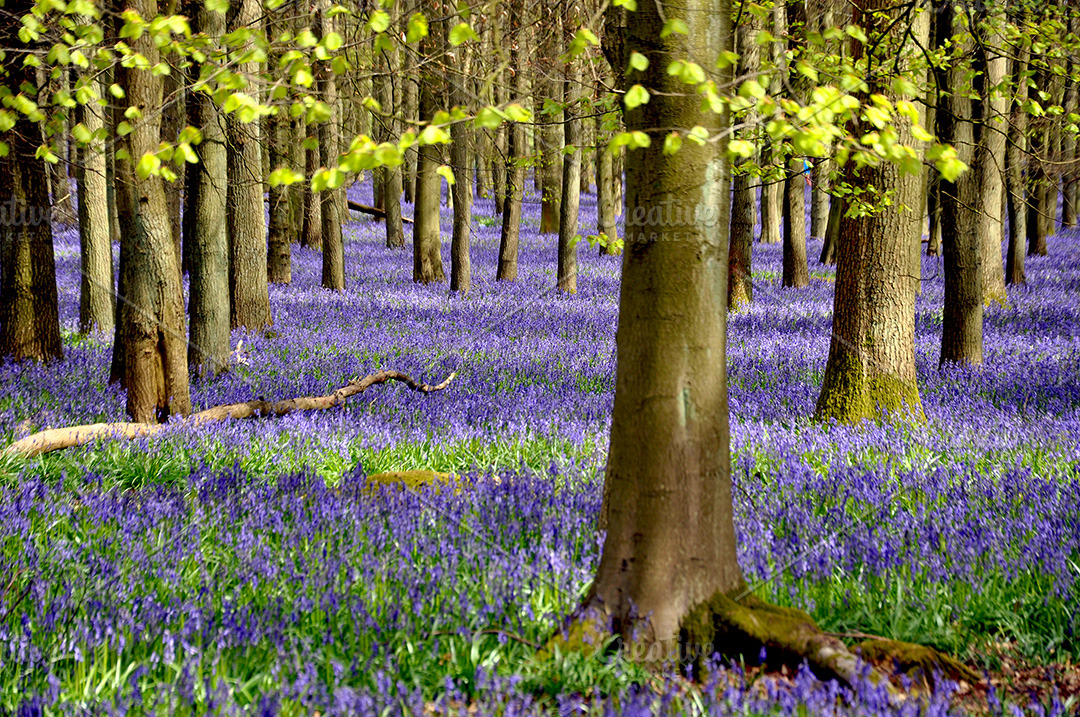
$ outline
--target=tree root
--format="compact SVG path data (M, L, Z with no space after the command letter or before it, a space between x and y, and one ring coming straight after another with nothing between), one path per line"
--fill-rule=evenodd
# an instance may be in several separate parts
M204 410L180 421L198 426L223 420L282 416L297 411L329 409L342 404L350 397L361 393L374 385L392 381L402 382L411 389L426 394L446 388L456 374L452 372L442 383L431 385L417 382L407 375L396 371L384 370L352 382L325 396L295 398L279 401L267 401L259 400L218 406ZM166 428L166 424L150 424L126 422L115 422L45 430L16 441L0 452L0 456L20 456L29 458L55 451L87 444L97 440L124 438L132 439L156 434Z

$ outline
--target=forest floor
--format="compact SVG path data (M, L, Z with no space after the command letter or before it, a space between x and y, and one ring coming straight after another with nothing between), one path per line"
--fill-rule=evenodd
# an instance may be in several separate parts
M320 254L294 246L292 285L271 287L274 326L266 332L233 332L233 368L221 379L192 382L195 406L323 394L378 369L395 369L432 384L458 372L448 389L426 396L389 384L375 387L338 409L195 428L177 423L149 440L108 442L27 460L0 459L0 713L39 708L60 713L299 714L538 713L944 714L954 712L1068 714L1080 706L1080 509L1080 231L1064 230L1050 238L1050 257L1028 257L1029 283L986 311L984 368L938 368L942 296L941 259L925 257L917 315L916 360L926 424L887 421L850 428L810 421L829 347L833 270L813 262L821 243L810 240L812 286L798 291L779 288L780 246L754 245L755 303L730 319L729 362L737 535L742 569L761 598L806 609L825 629L925 643L957 656L991 679L984 685L941 684L898 709L870 684L841 689L804 673L766 676L728 664L694 687L676 673L652 674L608 653L536 659L536 648L578 603L598 562L600 541L596 528L613 394L619 260L581 245L578 295L555 294L555 237L538 235L539 204L531 197L523 221L520 279L512 284L494 283L499 223L486 199L475 205L472 293L464 298L411 282L411 252L384 248L382 223L356 218L346 226L346 292L320 289ZM42 428L123 419L123 394L107 384L111 336L77 334L79 242L71 229L55 232L66 360L50 366L0 364L0 445ZM454 472L455 483L410 489L370 487L366 474L410 468ZM583 196L583 229L594 227L595 197ZM351 196L367 202L370 190L362 185Z

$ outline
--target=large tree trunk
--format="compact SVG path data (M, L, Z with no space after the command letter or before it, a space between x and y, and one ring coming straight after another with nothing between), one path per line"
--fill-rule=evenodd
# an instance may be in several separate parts
M227 188L228 210L227 214L230 250L230 268L231 324L233 328L243 327L256 331L272 323L269 304L267 266L267 236L263 187L262 140L258 121L243 123L234 115L229 115L227 121L229 146L227 155L229 180ZM248 27L258 29L262 11L260 0L241 0L229 11L234 14L229 24L232 30ZM248 62L237 68L241 75L254 79L260 73L259 62Z
M880 191L894 191L891 209L841 219L837 249L838 257L831 346L815 415L818 420L854 423L905 408L917 417L922 414L916 377L914 344L915 288L909 270L912 243L921 235L921 175L906 174L891 163L859 169L851 162L845 167L846 181L852 185L873 186ZM874 64L887 57L901 72L910 73L910 65L928 39L929 29L927 14L920 15L908 36L907 27L894 16L904 9L887 0L858 0L854 22L864 28L871 40L868 46L853 40L852 47L856 60L863 58L868 47L875 47ZM891 77L883 73L869 91L891 94ZM907 120L899 129L899 141L916 146Z
M627 15L626 50L642 52L650 61L646 72L633 76L653 94L649 103L626 112L627 129L650 133L652 144L627 157L628 208L620 299L615 400L602 514L606 534L600 564L585 605L611 617L613 630L645 647L660 660L675 653L682 623L692 610L715 595L741 590L745 584L736 558L730 475L725 343L729 191L729 172L724 145L687 143L673 156L662 155L663 136L671 126L716 128L720 117L702 114L699 99L686 93L682 82L666 73L668 57L714 57L731 46L730 8L726 0L694 0L685 9L691 21L689 35L658 39L663 24L656 3L643 3ZM690 210L665 214L673 220L652 227L639 220L651 210L673 204ZM718 207L717 222L694 222L694 206ZM712 22L694 20L707 15Z
M1008 143L1006 152L1008 201L1007 205L1009 229L1005 271L1005 280L1008 285L1021 285L1027 283L1024 265L1028 226L1028 201L1025 190L1024 169L1026 163L1027 133L1027 112L1022 109L1028 97L1027 83L1017 83L1008 133ZM1027 68L1030 50L1022 45L1017 50L1013 60L1012 77L1019 77Z
M17 120L14 127L2 136L8 147L8 154L0 159L0 260L0 356L21 360L49 361L63 357L58 314L58 300L47 177L45 163L34 155L41 142L40 127L20 113L14 113ZM35 69L23 65L24 54L9 52L0 65L6 76L2 81L17 95L21 84L36 85ZM0 40L7 48L24 46L16 34L21 24L8 19L0 27ZM5 12L19 18L31 11L33 2L16 0L6 5Z
M976 108L970 98L958 93L950 93L937 118L940 139L956 148L958 158L971 168L953 182L941 177L942 233L944 256L944 307L941 352L941 364L950 362L982 364L983 278L983 244L979 234L979 212L991 209L979 207L979 194L982 165L993 160L985 155L985 132L979 139L975 137ZM943 47L959 24L955 6L949 5L939 18L938 47ZM941 87L958 87L963 85L965 69L957 65L940 74Z
M413 252L414 261L413 280L422 283L443 282L445 278L441 255L440 199L442 179L436 171L441 162L439 148L432 144L419 147L417 165L417 188L414 219ZM439 58L445 49L441 37L445 32L443 20L432 22L429 35L422 40L420 53L429 60L422 69L420 93L420 112L422 120L430 122L438 110L438 99L441 88L441 78L436 75L431 58Z
M578 266L577 249L582 161L582 128L579 108L576 104L579 98L582 74L579 62L571 61L566 69L567 76L564 83L563 100L565 104L564 135L564 146L572 151L562 157L562 172L561 205L559 215L557 278L557 291L573 295L577 291Z
M982 80L982 121L980 129L980 147L983 157L980 163L978 180L980 184L977 219L977 229L982 257L983 299L986 304L993 302L1004 305L1006 300L1004 268L1002 256L1002 245L1004 238L1004 223L1002 195L1004 189L1003 174L1006 149L1006 125L1003 119L1008 113L1009 98L999 91L991 91L1005 80L1008 59L1005 53L1005 40L996 29L984 27L977 57L984 74ZM997 22L1000 18L984 15L983 20Z
M1063 163L1064 171L1062 193L1062 225L1068 227L1076 227L1078 209L1077 202L1078 172L1076 164L1078 159L1078 142L1075 134L1064 132L1062 138ZM1074 82L1068 80L1063 100L1063 107L1066 113L1077 112L1080 107L1080 87ZM1068 15L1069 32L1080 37L1080 13L1074 8ZM1080 64L1073 55L1070 68L1074 74L1080 71Z
M184 126L186 117L184 79L180 72L173 71L163 77L164 87L162 114L162 142L175 143L181 130ZM177 178L164 184L167 209L174 246L178 259L182 264L182 189L186 172L186 163L175 167L178 173ZM163 9L164 14L173 15L179 11L177 0L167 0Z
M307 180L304 184L303 195L303 210L301 246L321 250L322 246L322 232L321 195L313 191L310 186L310 179L319 170L320 154L318 147L307 146L303 149L304 154L305 174ZM305 124L305 141L311 141L311 133L314 128L314 136L317 140L318 129Z
M203 133L203 140L196 149L200 161L188 170L195 180L195 194L189 206L191 234L185 240L188 246L190 291L189 305L190 321L190 340L187 359L190 371L202 376L214 376L226 370L230 347L231 301L229 286L229 246L227 228L227 196L228 170L225 119L211 95L200 91L191 97L191 119ZM225 16L201 5L197 17L197 29L213 43L218 43L226 28Z
M139 157L158 150L161 134L159 114L153 110L162 106L163 80L142 68L117 67L118 84L125 89L125 102L142 110L142 118L119 142L127 158L117 158L116 170L121 231L121 269L126 301L120 303L118 337L122 340L113 349L124 354L122 383L127 392L127 412L134 421L147 423L162 421L173 415L187 415L191 409L188 379L186 329L180 270L167 211L163 180L157 176L141 177L134 169ZM145 33L129 40L133 51L140 53L152 66L161 60L152 34ZM157 0L133 0L129 6L146 19L157 15Z
M465 122L458 122L451 127L452 143L450 150L450 162L455 174L455 182L451 189L453 201L453 231L451 243L451 290L467 294L471 287L471 259L470 255L472 200L472 155L471 146L473 134L469 124ZM461 74L450 74L454 70L448 70L448 79L450 83L451 104L465 109L468 104L466 89L470 67L470 54L468 48L461 46L457 51L464 56L458 58Z
M293 213L293 203L291 195L299 188L282 184L268 188L269 213L267 274L269 283L280 284L291 284L291 243L298 241L297 218ZM266 127L268 135L268 174L283 166L293 170L291 145L293 138L292 123L284 107L279 107L277 113L266 118ZM295 6L289 2L269 11L268 24L271 36L276 37L287 29L288 22L285 16L286 9L295 12ZM271 67L277 69L281 53L274 53L271 57Z
M97 139L79 150L80 160L77 170L81 266L79 326L82 334L96 330L110 332L114 330L115 312L115 279L109 217L106 161L104 141ZM78 106L79 120L93 136L105 127L104 110L93 101ZM105 92L100 80L86 80L88 86L100 96Z
M382 168L385 218L386 244L387 248L400 248L405 246L404 226L401 213L402 171L400 166ZM383 141L396 141L397 125L392 116L399 110L395 102L394 82L400 82L396 76L398 65L396 51L379 52L379 66L386 74L376 81L379 92L379 98L383 111L392 114L384 119L385 127L381 137Z
M340 291L345 289L344 268L344 254L341 213L343 206L341 199L344 189L340 187L324 189L320 194L320 211L322 230L322 287L332 290ZM339 124L341 120L337 89L336 78L328 60L319 64L318 88L323 101L332 109L331 117L321 124L318 131L322 166L331 170L337 167L339 160ZM331 3L325 0L319 4L321 35L325 37L334 30L334 18L330 15Z
M506 161L506 193L503 204L502 221L498 265L496 280L511 281L517 279L519 239L522 205L522 198L526 176L525 168L520 161L528 154L525 125L515 122L508 127L509 140ZM511 46L510 67L513 72L515 100L523 100L527 95L528 86L524 70L524 60L527 56L526 43L528 31L523 22L524 0L510 0L507 33L514 40Z

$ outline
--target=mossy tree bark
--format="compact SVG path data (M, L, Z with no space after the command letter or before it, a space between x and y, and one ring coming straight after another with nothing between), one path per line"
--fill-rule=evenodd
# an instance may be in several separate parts
M203 140L196 148L199 160L189 171L195 180L195 193L189 208L191 216L188 226L191 233L186 239L190 264L190 339L187 358L190 372L203 376L214 376L226 370L230 346L231 321L229 279L229 250L227 228L227 188L228 178L225 119L211 95L204 90L192 94L189 107L191 120L202 132ZM196 18L196 29L216 45L226 30L225 15L201 5Z
M985 162L994 161L985 154L985 132L975 135L983 112L971 99L959 92L949 92L937 116L939 137L956 149L957 157L971 168L953 182L941 177L942 229L944 265L944 306L940 363L982 364L983 282L983 244L979 234L979 212L993 209L980 207L980 180ZM960 30L961 17L956 5L949 3L938 17L937 47L945 47L955 31ZM942 88L955 88L963 86L967 70L958 64L939 72L938 82ZM959 52L973 51L973 47L960 47Z
M0 272L0 357L46 362L63 358L58 315L58 300L47 177L45 163L34 155L41 142L41 131L38 125L18 112L15 126L3 136L10 150L0 161ZM9 52L0 62L0 80L17 96L22 85L37 86L34 68L23 65L24 54ZM0 41L4 47L23 47L16 34L21 24L7 19L0 28ZM17 18L30 12L34 4L25 0L14 0L4 10Z
M329 290L340 291L345 289L344 266L344 253L342 229L343 187L324 189L319 195L322 233L322 270L321 285ZM340 153L340 126L341 120L336 77L329 60L319 63L318 70L318 89L323 101L332 109L331 116L321 124L318 131L321 163L323 167L332 170L337 167ZM334 31L335 21L330 12L332 5L328 0L324 0L319 6L320 35L324 37Z
M572 61L566 69L562 99L565 106L564 115L564 145L570 152L562 156L562 170L561 207L559 213L557 279L557 290L562 293L573 294L577 292L578 267L577 250L582 164L582 125L580 117L581 108L577 104L580 94L582 75L580 62ZM576 26L576 17L570 13L566 19L566 26Z
M854 186L871 186L894 193L893 206L884 211L870 211L840 220L832 334L829 356L815 413L817 420L855 423L905 408L915 416L922 416L915 369L914 338L914 281L909 273L911 246L921 234L922 217L920 175L905 174L890 163L859 170L850 162L845 169L845 181ZM893 67L905 74L912 74L911 61L925 44L929 34L928 16L923 12L909 29L905 22L893 22L903 9L888 0L858 0L854 20L870 36L870 46L852 41L852 52L856 60L866 59L867 48L874 48L874 65ZM881 72L869 90L891 95L894 74ZM916 146L907 120L899 129L899 141ZM885 58L890 58L886 65L877 65Z
M267 237L263 186L262 139L258 121L244 123L235 114L227 117L228 152L227 217L230 251L229 271L231 323L233 328L244 327L257 331L272 323L269 303L267 269ZM229 31L247 28L259 29L263 8L258 0L241 0L230 9ZM253 61L242 64L238 69L242 77L255 78L259 76L259 62Z
M436 169L441 163L439 147L426 145L418 148L416 192L413 241L413 281L421 283L443 282L445 278L441 255L440 205L442 180ZM444 47L441 37L445 32L443 19L433 19L430 25L429 35L421 41L420 55L427 59L421 71L420 100L420 113L422 121L431 121L438 110L438 101L442 88L442 78L436 74L436 59L443 55Z
M115 278L110 230L105 147L104 140L96 139L78 151L81 159L77 168L79 225L81 265L79 331L85 334L95 330L112 332L114 328L115 314ZM105 126L104 109L92 101L78 107L78 119L92 136L98 134ZM106 91L99 79L94 78L81 81L103 97Z
M512 281L517 278L522 199L526 177L523 161L528 151L525 126L520 123L512 123L508 130L509 136L506 160L506 193L504 198L498 264L496 280ZM528 31L524 23L525 0L509 0L509 16L506 33L513 41L511 46L510 65L514 80L513 89L515 100L520 101L527 97L528 87L526 77L524 59L528 56L526 44Z
M116 69L118 82L125 91L125 102L140 110L142 117L119 143L127 158L118 157L116 165L121 233L121 271L126 300L120 303L117 352L124 354L122 383L127 392L127 412L134 421L148 423L163 421L171 415L187 415L191 409L188 375L186 330L179 262L174 248L162 178L155 176L142 177L135 171L134 159L157 150L161 138L160 116L155 110L162 105L163 79L143 69L120 66ZM152 66L161 60L152 35L145 33L129 41L133 51L141 54ZM146 19L158 15L157 0L134 0L129 6Z

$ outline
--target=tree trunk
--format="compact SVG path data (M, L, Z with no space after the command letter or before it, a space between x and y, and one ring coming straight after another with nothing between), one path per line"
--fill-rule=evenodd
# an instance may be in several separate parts
M643 3L627 15L626 50L642 52L650 60L647 71L633 76L653 94L649 103L626 112L627 129L650 133L651 146L633 151L627 162L628 210L620 298L615 400L602 513L606 533L600 564L584 608L604 612L613 622L611 629L647 649L648 658L659 661L675 653L682 625L692 610L715 595L741 590L745 584L736 557L731 493L725 348L729 178L724 144L686 144L671 157L662 153L664 131L656 128L704 126L714 132L721 117L701 112L699 98L687 94L681 82L665 72L668 57L714 57L731 46L730 7L727 0L693 0L686 8L691 32L658 40L663 23L656 4ZM686 208L658 226L644 225L639 218L671 204ZM695 222L695 205L720 208L717 222ZM704 15L712 22L694 21Z
M450 161L456 180L451 189L453 200L453 231L451 245L451 290L467 294L471 287L471 259L470 255L472 202L472 156L471 145L474 135L468 122L457 122L451 127L452 143L450 150ZM468 106L466 87L471 67L471 54L466 46L460 46L458 50L459 56L457 60L461 74L451 74L454 70L447 71L450 84L451 104L464 109Z
M597 188L597 234L602 240L600 251L603 254L617 237L617 232L614 202L613 179L613 156L607 145L610 139L606 134L598 136L596 167L597 176L596 180Z
M301 244L304 248L322 249L322 231L321 196L313 191L310 186L311 177L319 171L320 157L320 152L317 146L304 148L305 172L306 180L304 184L303 195L303 214ZM305 134L310 134L312 128L307 125ZM317 128L313 136L317 139Z
M571 61L565 69L567 76L564 81L563 100L566 107L564 114L564 146L572 151L562 156L562 172L561 205L559 215L557 290L562 293L573 294L577 292L578 265L577 251L582 161L582 122L578 105L582 73L579 62ZM576 21L571 21L572 16L568 16L569 25L576 26Z
M58 315L58 301L46 164L34 155L42 140L40 127L16 111L14 128L2 136L10 151L0 161L0 280L0 356L20 361L29 359L44 362L63 358ZM23 82L36 87L35 69L23 65L24 54L9 52L0 62L0 68L7 76L9 85L15 93ZM0 41L3 47L23 47L17 35L20 24L9 20L0 25ZM5 12L20 18L31 11L33 3L23 0L15 0L7 4Z
M55 153L59 159L56 163L45 162L52 203L52 224L62 226L72 226L77 220L73 205L66 158L69 132L68 109L61 106L53 106L53 94L60 90L69 91L68 72L62 69L57 79L50 79L45 86L45 91L40 94L37 99L53 116L52 120L58 127L56 133L51 137L43 137L46 141L51 140L55 145Z
M561 124L563 112L559 109L562 96L562 84L557 76L559 63L556 56L562 51L562 17L556 12L545 18L545 25L538 42L540 53L539 62L545 63L533 84L538 91L536 112L540 123L537 136L541 171L541 201L540 234L558 233L561 225L561 200L563 161L561 153L564 141L564 131Z
M186 416L191 409L188 379L186 328L180 270L167 211L163 180L158 176L141 177L134 169L137 159L158 149L161 136L160 115L153 110L162 107L163 79L144 69L120 65L116 70L118 83L125 91L125 102L142 110L142 118L134 123L132 131L119 140L127 158L117 158L116 169L118 187L120 224L122 232L120 269L123 279L126 301L120 303L118 336L122 340L113 350L124 354L122 383L127 392L127 412L134 421L148 423L163 421L173 415ZM132 50L143 55L152 66L161 60L152 34L145 33L129 40ZM157 15L157 0L133 0L129 6L145 19Z
M515 122L508 127L508 149L506 159L506 194L504 199L498 265L496 279L502 281L513 281L517 278L522 199L526 177L525 167L521 163L528 153L526 131L523 124ZM509 20L506 32L513 40L510 53L510 68L513 73L513 92L516 100L523 100L527 95L528 86L524 71L525 63L528 53L526 48L528 29L524 23L525 0L509 0Z
M417 188L414 219L413 248L414 264L413 281L421 283L443 282L445 278L441 255L440 201L442 180L436 170L441 163L439 147L432 145L425 145L418 148L417 175ZM420 92L420 113L423 121L430 122L438 110L438 99L441 87L441 78L436 76L432 61L428 61L422 69ZM420 54L427 59L436 58L442 55L444 47L441 37L444 33L443 21L432 21L429 35L422 40Z
M95 330L109 332L114 331L115 313L115 278L110 230L106 162L104 140L97 139L79 150L80 160L77 170L81 267L79 327L81 333L89 333ZM93 101L78 106L79 120L91 135L99 133L105 126L103 109ZM86 80L87 85L101 97L104 93L104 88L99 80Z
M228 147L227 155L229 179L227 187L228 210L227 214L230 250L230 268L231 324L233 328L243 327L258 330L272 323L269 304L267 266L267 236L263 187L262 140L258 121L244 123L234 114L227 117ZM258 29L262 12L260 0L240 0L229 12L233 14L230 25L232 31L247 27ZM241 75L254 79L260 74L259 63L255 61L242 64L238 69Z
M940 139L956 148L958 158L971 168L953 182L941 177L942 233L944 256L944 306L941 351L941 363L982 364L983 278L983 243L979 235L979 211L989 210L979 206L980 178L983 164L991 159L985 155L985 133L977 140L975 136L975 122L979 121L971 98L951 92L937 118ZM955 6L949 5L939 18L938 47L943 47L959 24ZM965 68L954 66L940 74L941 87L959 87L964 83ZM974 48L957 48L962 52Z
M729 311L740 311L753 301L752 265L752 249L756 220L758 180L744 171L735 176L732 203L732 218L730 232L727 302ZM755 76L760 70L761 62L761 49L755 38L764 28L764 23L755 13L744 13L741 25L736 28L739 59L737 70L737 77ZM753 126L758 118L754 111L749 109L744 121ZM749 141L756 141L753 130L749 130ZM756 155L746 161L753 162L757 160Z
M782 287L803 288L809 286L809 274L806 245L805 206L805 198L803 164L801 159L796 158L791 161L791 171L784 184L784 219L783 244Z
M844 202L841 197L835 196L830 199L829 213L826 225L822 248L819 258L819 263L826 265L835 265L837 261L836 255L839 242L840 229L844 221Z
M410 59L402 64L403 71L402 78L404 93L403 114L406 120L416 120L418 115L419 91L417 78L413 61ZM418 149L414 147L409 149L405 152L403 168L404 202L416 204L416 186L418 179L418 168L419 162Z
M1008 132L1008 143L1006 152L1008 201L1007 205L1009 229L1005 271L1005 280L1008 285L1022 285L1026 283L1024 262L1028 228L1028 200L1025 194L1024 171L1026 160L1028 114L1022 108L1028 97L1027 83L1017 83ZM1012 62L1012 77L1020 77L1027 69L1030 50L1022 44L1017 50Z
M195 148L200 161L188 170L196 185L193 202L189 204L191 233L186 240L190 261L189 282L190 340L187 359L190 372L206 377L213 377L226 370L230 350L231 300L229 285L229 246L227 228L227 203L228 165L226 143L226 120L211 95L201 92L191 96L191 120L203 133L203 141ZM204 6L199 6L196 29L216 45L226 30L225 16Z
M1077 189L1078 171L1076 166L1078 158L1078 142L1075 134L1064 132L1062 136L1063 165L1062 210L1062 224L1066 227L1077 227ZM1074 82L1068 80L1063 100L1064 113L1077 112L1080 107L1080 87ZM1080 37L1080 13L1074 8L1068 15L1069 32ZM1070 68L1074 74L1080 71L1080 64L1073 55Z
M982 121L980 129L980 146L983 157L980 163L977 226L983 269L983 300L988 305L992 302L1005 305L1006 299L1002 244L1004 240L1004 217L1002 213L1003 168L1006 151L1006 125L1004 121L1008 111L1009 98L999 91L990 91L1001 85L1006 76L1007 58L1005 51L1005 39L999 32L984 26L977 56L982 73ZM1000 19L984 14L982 19L996 22ZM984 6L982 13L988 13Z
M845 167L846 182L858 186L873 186L880 191L894 191L891 209L841 218L837 250L838 256L831 346L815 414L816 420L855 423L904 408L917 418L922 415L916 377L914 344L915 292L908 270L912 244L921 233L922 216L920 176L902 173L896 165L885 162L878 166L858 169L850 162ZM865 57L868 48L874 48L874 64L889 58L889 64L921 84L925 76L911 70L911 64L921 61L920 48L927 46L930 18L923 12L910 29L895 16L905 10L888 0L859 0L855 8L855 22L870 36L868 45L851 41L855 62ZM868 91L891 95L892 76L882 73ZM906 119L899 129L898 141L918 147L912 136L910 123ZM834 199L835 211L840 215L842 203ZM863 128L852 128L857 137Z
M186 119L185 96L182 73L174 71L163 77L164 86L163 105L161 109L162 117L162 142L175 143ZM164 184L166 203L174 247L178 259L182 264L182 216L181 207L183 180L187 165L173 166L177 173L177 178ZM167 16L178 13L178 2L174 0L167 0L163 11Z
M297 218L293 213L293 204L291 196L298 187L280 184L268 188L269 215L267 276L270 284L291 284L291 245L299 239ZM282 167L293 169L291 145L293 134L292 123L283 106L275 114L265 118L268 136L268 174ZM277 37L288 28L288 21L285 16L286 9L295 10L292 4L285 4L268 11L267 22L271 37ZM271 68L278 68L281 53L273 53L271 57Z
M384 199L386 242L387 248L400 248L405 246L404 226L401 213L402 177L402 166L382 167ZM393 114L398 111L395 101L394 83L397 79L397 52L379 52L379 66L386 74L378 80L379 98L383 111L391 116L384 118L385 128L382 135L382 141L396 141L399 129L393 118Z
M1049 131L1049 120L1044 117L1029 120L1030 131L1028 135L1027 194L1028 198L1027 235L1028 255L1047 256L1047 234L1049 206L1048 175L1044 164L1045 154L1048 150L1047 135ZM1048 79L1044 71L1040 70L1035 73L1033 80L1035 88L1047 87Z
M343 187L324 189L320 194L320 207L322 243L322 287L340 292L345 289L344 268L344 253L341 215ZM318 89L323 101L332 109L331 117L321 124L318 132L322 167L332 170L337 168L340 153L339 124L341 120L336 78L329 61L323 61L318 68ZM319 7L320 32L323 37L334 31L334 18L330 15L331 3L327 0L323 0Z

